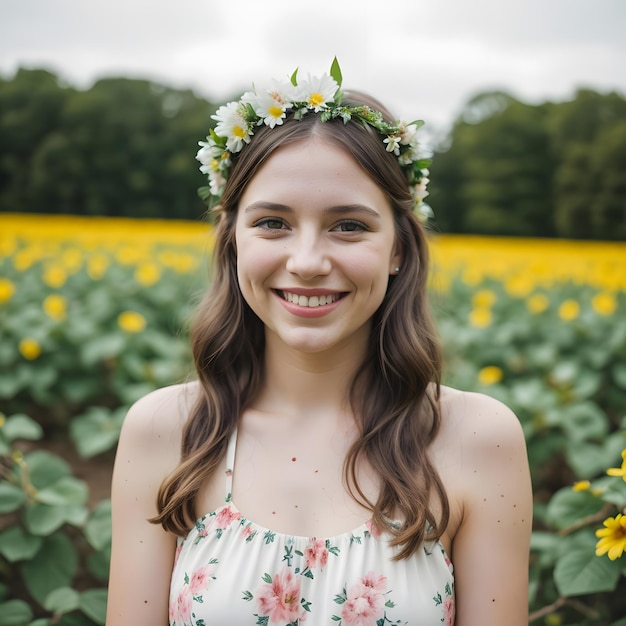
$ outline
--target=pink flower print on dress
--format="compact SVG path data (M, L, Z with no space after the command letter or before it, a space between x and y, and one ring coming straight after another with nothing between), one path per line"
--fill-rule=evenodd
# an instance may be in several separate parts
M444 621L445 626L454 626L455 620L455 601L454 596L447 595L445 598L443 603Z
M347 599L343 606L341 616L343 626L371 626L375 621L384 617L384 595L387 579L382 575L375 576L374 572L369 572L351 587L347 595Z
M198 596L202 591L206 590L210 582L216 578L213 576L214 568L214 564L210 564L194 571L191 577L189 585L193 596Z
M378 538L381 536L381 532L379 528L374 523L371 519L366 522L366 527L369 532L374 538Z
M323 539L316 539L312 538L305 550L304 555L306 566L312 570L318 567L322 570L326 564L328 559L328 550L326 546L326 541Z
M234 511L229 505L219 511L216 515L215 519L215 523L218 529L224 529L228 527L233 521L241 518L241 513Z
M305 618L305 612L301 605L299 577L294 576L289 568L283 568L282 572L275 575L271 581L261 586L257 591L256 597L258 605L259 617L269 616L269 623L282 626Z
M176 624L176 626L183 626L191 623L192 593L189 585L184 585L181 589L173 607L170 607L170 617L172 624Z
M387 578L383 575L376 575L373 571L369 571L361 580L361 582L364 586L376 591L383 593L385 592L387 583Z
M255 532L252 528L252 525L249 523L244 526L243 527L241 531L241 538L248 540L249 540L254 536Z

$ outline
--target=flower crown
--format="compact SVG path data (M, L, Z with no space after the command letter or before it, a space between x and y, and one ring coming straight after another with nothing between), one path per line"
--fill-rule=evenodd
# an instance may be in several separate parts
M283 123L290 113L298 121L309 112L319 114L322 123L340 117L345 124L352 120L357 120L372 127L381 135L387 151L395 155L405 175L411 192L415 200L415 212L423 222L433 215L430 207L422 201L429 194L426 190L430 160L424 156L417 140L417 131L424 124L421 120L408 123L402 121L386 122L381 112L366 106L342 106L343 95L341 91L342 75L336 57L329 72L319 77L309 77L298 84L296 68L289 82L274 81L270 88L244 93L240 100L221 106L211 118L217 122L214 128L210 128L206 141L199 142L200 148L195 158L201 163L200 171L207 175L209 184L198 190L200 197L212 207L219 204L232 164L232 155L239 153L252 139L256 127L264 125L272 128Z

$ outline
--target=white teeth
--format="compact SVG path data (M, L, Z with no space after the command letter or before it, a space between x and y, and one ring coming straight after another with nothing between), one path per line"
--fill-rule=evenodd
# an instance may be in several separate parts
M283 291L282 294L287 301L297 304L303 307L315 307L330 304L337 300L338 296L337 294L332 294L308 297L306 296Z

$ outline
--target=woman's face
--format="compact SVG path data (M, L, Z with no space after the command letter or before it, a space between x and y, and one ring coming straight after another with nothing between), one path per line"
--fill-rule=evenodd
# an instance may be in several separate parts
M238 278L242 293L248 304L265 325L267 343L274 341L300 351L313 353L346 348L362 351L367 344L372 318L384 298L390 276L400 264L392 209L384 193L347 152L322 139L312 138L279 148L258 171L247 186L240 200L235 230Z

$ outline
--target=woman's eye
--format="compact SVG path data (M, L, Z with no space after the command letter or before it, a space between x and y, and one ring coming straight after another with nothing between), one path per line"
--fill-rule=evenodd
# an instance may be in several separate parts
M365 231L369 230L367 226L363 223L355 220L347 220L339 223L334 229L343 232L358 232Z
M281 219L275 218L264 218L255 222L254 226L263 228L269 230L279 230L283 228L285 224Z

